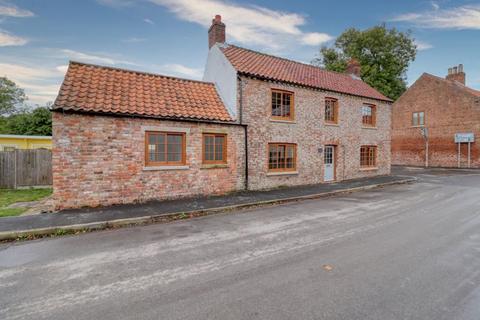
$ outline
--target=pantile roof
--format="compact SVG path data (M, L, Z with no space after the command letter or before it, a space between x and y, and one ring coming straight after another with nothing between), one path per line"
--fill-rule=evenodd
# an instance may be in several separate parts
M177 119L190 119L216 121L233 121L216 90L214 83L183 79L167 76L74 62L70 62L68 70L52 110L69 110L144 116Z
M295 84L364 97L391 102L392 100L388 98L361 80L353 78L350 75L336 72L328 71L319 67L290 60L270 55L228 44L220 45L220 49L236 70L241 73L252 76L266 79L286 82Z

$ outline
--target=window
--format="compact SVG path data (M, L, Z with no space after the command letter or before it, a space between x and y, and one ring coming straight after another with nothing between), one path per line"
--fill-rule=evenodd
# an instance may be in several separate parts
M227 162L227 136L224 134L209 134L203 134L203 163L210 164L218 164Z
M185 133L157 132L146 132L146 166L161 165L181 165L185 164Z
M362 146L360 152L360 166L364 168L367 167L375 167L376 165L376 155L377 147L375 146Z
M333 98L326 98L325 101L325 121L328 123L338 123L338 100Z
M293 93L291 92L275 90L272 90L272 110L271 114L273 119L286 120L290 121L294 119L294 114Z
M271 143L268 145L269 149L269 161L268 165L269 171L295 171L296 167L296 144L291 144Z
M412 125L415 126L424 126L425 124L425 117L424 112L414 112L412 115Z
M365 126L375 126L376 118L376 108L374 105L370 105L366 104L362 106L362 124Z

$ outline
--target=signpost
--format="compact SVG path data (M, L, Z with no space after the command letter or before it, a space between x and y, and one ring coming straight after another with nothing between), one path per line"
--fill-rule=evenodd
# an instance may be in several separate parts
M425 167L427 167L428 169L429 163L429 149L428 132L428 128L424 127L420 128L421 133L425 141Z
M456 133L454 137L454 141L458 144L458 155L457 153L458 166L460 169L461 165L461 160L460 162L461 156L461 143L467 143L468 145L468 168L470 168L471 164L471 145L475 140L474 133Z

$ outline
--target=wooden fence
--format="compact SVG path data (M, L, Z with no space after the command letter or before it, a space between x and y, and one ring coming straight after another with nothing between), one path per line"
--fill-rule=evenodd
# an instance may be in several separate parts
M34 186L45 186L52 185L52 151L45 149L23 150L18 150L12 151L0 151L0 188L14 188Z

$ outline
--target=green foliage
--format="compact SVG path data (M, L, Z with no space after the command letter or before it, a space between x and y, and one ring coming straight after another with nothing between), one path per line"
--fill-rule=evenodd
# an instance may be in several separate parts
M332 47L322 47L320 50L320 57L313 60L312 63L316 65L320 65L331 71L343 72L346 70L348 61L353 58L357 59L360 63L361 67L361 79L388 97L394 100L398 98L406 89L406 72L410 63L415 59L417 49L410 32L401 32L393 28L388 30L385 25L379 25L363 31L352 28L345 31L338 37Z
M39 107L33 110L24 110L11 115L7 117L0 117L0 134L36 135L52 135L52 118L51 111L46 107Z
M19 88L14 82L10 80L5 77L0 77L0 116L11 113L15 111L16 106L22 104L26 99L26 97L23 89Z

